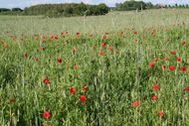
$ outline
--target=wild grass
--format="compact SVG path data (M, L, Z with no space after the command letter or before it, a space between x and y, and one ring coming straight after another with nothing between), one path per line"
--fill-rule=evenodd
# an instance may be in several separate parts
M4 16L0 17L0 29L2 30L0 34L0 120L0 125L5 126L38 126L42 125L61 126L83 126L87 125L92 126L183 126L189 126L189 100L188 87L189 80L188 76L189 56L188 50L189 46L189 32L188 25L189 15L187 15L188 10L151 10L135 14L134 12L122 13L115 12L105 16L91 17L87 17L84 25L83 23L84 17L49 19L38 17L18 17ZM49 112L50 117L45 119L44 112ZM82 102L79 96L85 96L87 99ZM77 89L74 94L70 89L72 88ZM174 71L171 66L176 68Z

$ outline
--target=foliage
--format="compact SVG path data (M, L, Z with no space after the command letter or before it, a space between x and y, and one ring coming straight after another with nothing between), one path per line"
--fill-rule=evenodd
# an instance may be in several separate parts
M69 16L75 16L92 15L103 15L108 13L109 9L105 4L93 5L87 5L83 3L77 4L73 3L71 4L48 4L32 6L24 10L24 14L29 15L45 15L50 17Z
M0 108L0 126L7 126L83 126L87 125L92 126L164 126L188 126L189 98L189 52L187 51L189 48L188 10L182 9L177 10L173 9L145 10L146 16L143 12L138 14L131 12L115 12L105 16L94 16L89 18L88 22L89 26L88 31L78 32L68 31L61 27L63 22L67 23L73 27L77 31L83 30L81 18L82 17L49 19L38 16L1 16L0 25ZM111 26L111 21L116 18L117 25ZM92 25L96 28L94 32L91 32L93 29ZM106 32L102 32L105 28Z

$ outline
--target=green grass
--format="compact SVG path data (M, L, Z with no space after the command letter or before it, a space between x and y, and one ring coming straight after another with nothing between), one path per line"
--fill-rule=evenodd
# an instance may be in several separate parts
M189 68L188 54L189 44L189 19L188 10L152 10L139 13L129 12L113 12L105 16L91 17L87 17L85 25L83 17L48 19L40 17L30 17L0 16L0 27L1 31L0 36L0 92L0 125L5 126L38 126L42 125L61 126L86 126L84 125L94 126L98 125L105 126L189 126L189 107L189 92L182 90L189 86L188 69L185 73L181 71L182 66ZM44 119L42 115L44 111L48 111L52 114L50 119ZM85 103L80 102L80 95L84 95L88 98ZM160 90L156 91L153 90L154 83L160 85ZM134 108L132 104L136 101L140 101L141 105ZM70 87L76 88L76 94L70 94ZM158 96L158 100L153 102L151 98L154 95ZM176 71L170 71L169 67L173 65L176 67ZM86 92L82 91L86 85L90 89ZM46 85L43 81L48 78L50 83ZM63 35L60 34L66 30L70 33ZM182 62L177 61L177 57L182 57ZM162 71L162 65L166 65L166 70ZM58 63L58 58L62 59L63 63ZM148 65L153 63L156 65L152 68ZM58 39L54 41L55 35L58 34ZM165 113L161 118L159 112ZM79 32L82 34L77 36L75 32ZM171 54L172 51L176 51L176 55ZM73 69L76 64L78 69ZM165 58L169 59L167 62Z

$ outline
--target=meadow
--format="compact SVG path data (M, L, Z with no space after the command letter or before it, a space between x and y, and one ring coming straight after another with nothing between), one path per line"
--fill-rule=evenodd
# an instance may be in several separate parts
M133 11L129 12L110 12L108 15L100 16L58 18L46 18L42 16L0 16L0 120L0 125L5 126L92 126L189 126L189 51L189 9L155 9L153 10L147 10L137 13Z

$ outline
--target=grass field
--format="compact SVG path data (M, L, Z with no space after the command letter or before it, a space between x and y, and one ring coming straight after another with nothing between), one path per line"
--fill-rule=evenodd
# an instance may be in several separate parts
M89 17L53 18L17 16L0 16L0 100L0 125L5 126L85 126L185 126L189 125L189 58L189 10L185 9L160 9L158 10L149 10L138 13L132 12L112 12L105 16Z

